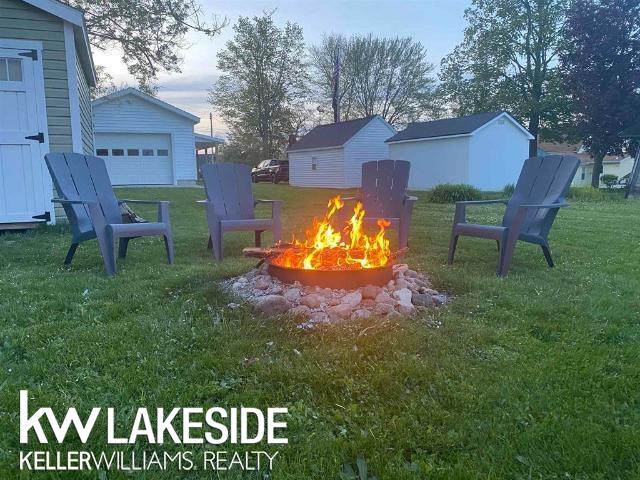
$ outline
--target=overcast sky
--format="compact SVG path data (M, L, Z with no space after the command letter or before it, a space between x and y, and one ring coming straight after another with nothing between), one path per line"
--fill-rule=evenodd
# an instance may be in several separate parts
M215 15L228 18L229 24L218 36L211 38L198 34L190 34L187 39L189 47L183 51L184 61L181 67L182 72L169 75L163 72L159 77L159 98L201 117L201 122L195 129L206 134L210 130L208 117L211 107L206 101L207 91L217 78L216 55L233 36L232 25L239 16L254 16L276 9L274 16L276 22L281 25L289 21L297 22L302 28L307 45L318 42L324 33L341 33L345 35L372 33L377 36L410 36L419 41L426 47L428 60L435 65L462 40L465 23L463 17L464 10L470 5L471 0L270 0L202 0L201 4L208 16ZM122 63L118 52L103 53L94 49L95 63L105 66L117 84L124 82L136 86ZM214 133L224 133L225 129L214 113Z

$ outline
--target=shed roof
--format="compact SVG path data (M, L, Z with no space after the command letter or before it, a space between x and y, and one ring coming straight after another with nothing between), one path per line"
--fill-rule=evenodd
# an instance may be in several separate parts
M96 75L85 22L84 11L57 0L22 0L33 6L65 21L73 25L74 42L77 49L81 64L87 78L90 86L96 86Z
M513 117L506 112L502 111L496 112L485 112L461 117L444 119L422 122L414 122L409 124L406 129L385 141L388 143L412 140L428 139L455 136L470 135L485 125L503 116L509 119L527 135L531 138L533 138Z
M321 125L316 127L309 132L296 143L288 148L289 152L293 151L341 147L361 130L365 126L378 115L361 118L336 123Z
M175 114L183 117L197 124L200 120L200 118L194 115L150 95L144 93L132 87L128 87L97 99L92 102L92 106L95 107L109 101L124 97L124 96L131 95L141 99Z

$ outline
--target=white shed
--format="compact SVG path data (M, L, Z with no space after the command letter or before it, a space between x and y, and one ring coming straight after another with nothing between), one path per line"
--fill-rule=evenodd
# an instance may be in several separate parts
M389 150L385 140L397 132L381 117L376 115L368 117L319 126L313 129L296 143L288 148L289 170L289 183L294 186L340 188L360 187L361 183L361 166L365 161L389 159Z
M111 181L115 185L170 185L193 184L197 178L194 127L201 120L196 116L133 88L128 88L95 100L92 105L93 109L95 154L105 160Z
M389 146L389 157L398 160L406 160L411 162L409 189L426 190L445 183L455 184L462 183L470 184L482 190L492 191L501 190L507 184L516 182L524 161L528 157L530 140L534 137L507 112L491 112L471 115L463 117L412 123L404 130L386 141Z

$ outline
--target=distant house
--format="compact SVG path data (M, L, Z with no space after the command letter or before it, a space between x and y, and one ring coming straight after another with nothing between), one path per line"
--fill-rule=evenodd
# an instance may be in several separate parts
M201 121L198 117L156 98L133 88L127 88L93 101L93 117L95 136L95 154L104 158L113 185L185 185L194 184L197 178L196 149L203 149L215 146L216 142L223 143L222 139L194 133L194 126Z
M524 161L528 157L529 145L532 135L510 115L505 112L489 112L462 117L411 123L406 129L385 141L389 146L389 158L411 161L411 169L409 188L417 190L427 190L444 183L467 183L483 190L493 191L502 189L505 185L516 181Z
M574 155L580 159L581 164L573 180L571 185L577 187L590 186L593 171L594 163L592 156L579 144L541 142L538 149L539 155L559 154L568 155ZM634 160L631 156L625 156L607 155L603 160L603 171L601 176L607 174L617 176L619 180L630 174L633 168ZM600 187L604 188L606 185L600 181Z
M89 88L95 85L95 73L82 11L55 0L0 0L0 229L19 229L32 227L38 222L55 221L54 207L50 201L54 196L52 182L44 161L44 155L49 152L72 151L88 153L93 152L93 137Z
M316 127L294 144L288 148L289 170L289 183L294 186L340 188L360 187L361 183L361 166L363 162L389 158L389 150L385 140L397 132L381 117L377 115L368 117L324 125Z

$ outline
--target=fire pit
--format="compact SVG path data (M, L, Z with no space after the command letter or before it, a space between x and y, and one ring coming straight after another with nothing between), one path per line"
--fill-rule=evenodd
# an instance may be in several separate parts
M393 279L393 264L388 264L384 266L367 269L353 270L309 270L284 267L267 260L268 264L268 273L277 278L284 283L291 284L298 282L307 285L311 285L326 288L343 289L347 290L369 285L376 285L381 286L386 284Z
M245 254L263 257L268 264L268 273L285 283L299 282L306 285L334 288L351 289L367 285L384 285L393 279L393 260L397 257L399 252L391 252L389 241L386 237L386 229L391 223L381 218L377 221L378 229L377 233L370 235L365 232L363 224L365 211L361 203L357 202L350 217L345 218L341 215L344 203L338 195L329 201L324 218L320 220L314 218L312 227L306 231L305 240L298 240L294 237L291 243L278 245L270 249L246 249ZM338 227L340 216L344 219L344 227Z

